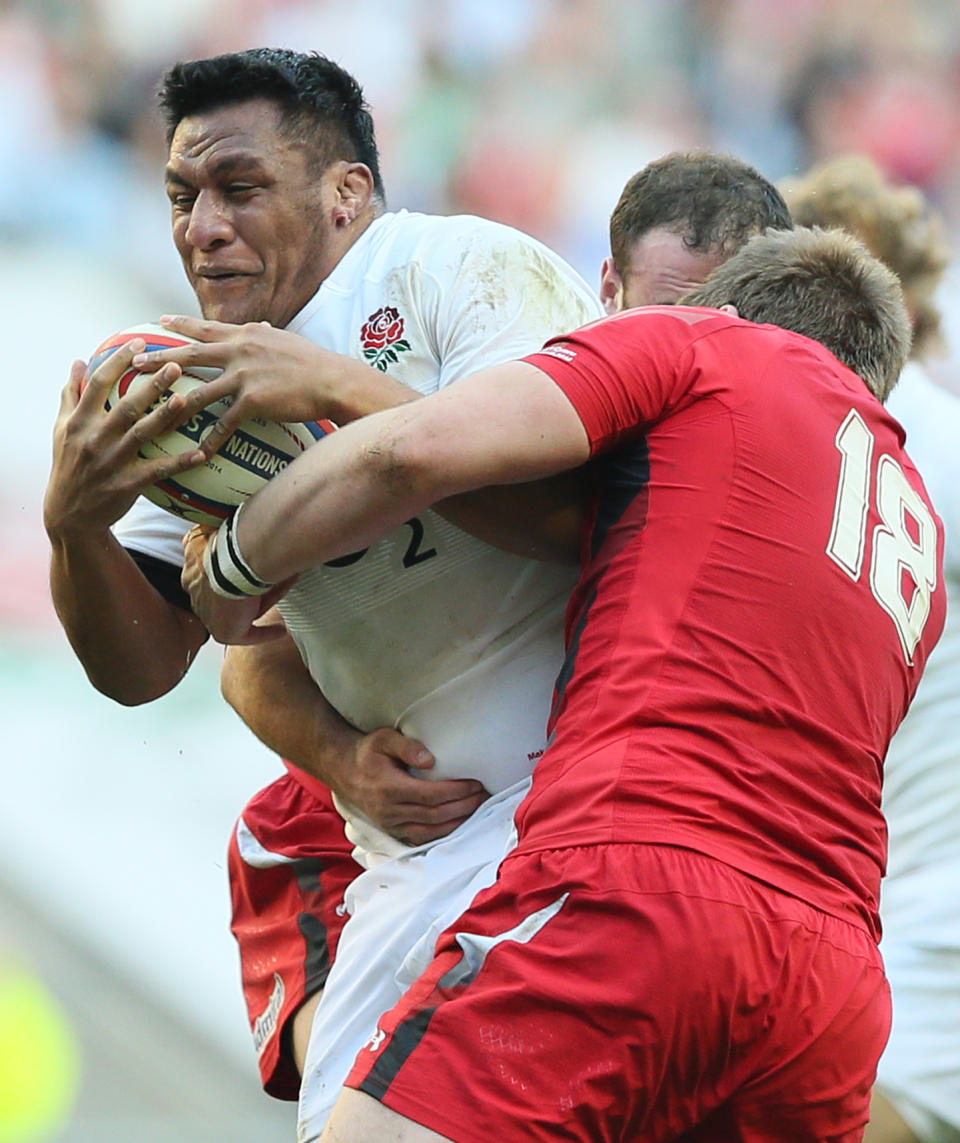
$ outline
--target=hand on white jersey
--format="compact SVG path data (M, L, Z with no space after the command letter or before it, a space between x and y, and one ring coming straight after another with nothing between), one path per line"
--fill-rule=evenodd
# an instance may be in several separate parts
M256 621L276 603L296 581L292 577L259 596L234 600L225 598L217 594L210 588L204 568L204 555L207 545L216 532L215 528L197 524L183 538L185 561L181 576L182 587L190 596L192 609L212 636L220 643L242 645L266 642L285 636L286 630L282 624L257 625Z
M104 406L112 388L130 367L133 355L145 345L138 339L120 347L89 376L83 361L75 361L64 389L54 431L52 468L44 503L44 521L50 534L105 531L123 515L147 486L200 464L206 457L196 451L174 458L143 459L137 452L142 444L170 430L183 419L183 396L174 394L152 411L148 411L180 373L178 367L169 365L156 373L153 384L140 386L120 399L109 411Z
M407 845L418 845L444 837L465 821L490 795L479 781L469 779L425 781L410 771L427 771L435 765L435 759L422 743L386 726L356 740L352 765L343 767L343 779L339 793L383 830Z

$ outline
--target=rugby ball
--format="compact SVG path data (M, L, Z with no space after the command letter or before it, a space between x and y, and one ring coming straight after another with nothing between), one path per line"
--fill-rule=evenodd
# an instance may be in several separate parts
M206 463L144 489L144 495L165 510L194 523L218 525L314 442L337 428L331 421L288 423L257 419L244 422ZM184 425L141 446L138 454L146 460L195 451L217 420L229 407L231 398L220 399L195 414ZM126 343L138 337L146 341L146 352L185 345L197 341L148 322L121 331L106 340L95 350L88 367L89 374ZM163 396L170 392L185 394L219 375L220 369L193 366L184 371ZM108 409L150 375L129 368L113 387L105 402Z

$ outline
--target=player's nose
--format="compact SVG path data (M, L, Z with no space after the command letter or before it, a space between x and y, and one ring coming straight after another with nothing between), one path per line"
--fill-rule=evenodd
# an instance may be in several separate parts
M205 190L201 190L193 203L186 232L186 238L190 245L198 249L205 250L229 242L235 234L228 207L221 198Z

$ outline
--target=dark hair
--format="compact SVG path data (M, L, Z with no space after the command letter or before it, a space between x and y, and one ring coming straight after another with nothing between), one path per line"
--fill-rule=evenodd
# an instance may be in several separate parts
M770 228L790 229L793 224L787 205L776 187L751 166L731 156L699 152L673 153L649 164L633 176L626 185L610 219L610 250L619 273L628 271L631 251L636 242L654 228L667 227L681 235L687 248L701 252L715 251L730 255L752 235Z
M820 342L859 376L882 402L888 397L909 354L911 339L910 324L897 277L856 239L840 229L798 228L791 231L769 231L753 238L737 253L715 270L706 281L682 298L679 304L716 307L726 304L735 305L741 317L753 322L774 324Z
M311 145L314 162L322 169L338 159L364 163L373 174L375 194L384 197L373 122L359 83L339 65L317 53L302 53L284 49L259 48L198 60L177 62L163 78L158 96L169 142L181 118L224 106L260 98L273 101L280 110L285 133L295 141Z

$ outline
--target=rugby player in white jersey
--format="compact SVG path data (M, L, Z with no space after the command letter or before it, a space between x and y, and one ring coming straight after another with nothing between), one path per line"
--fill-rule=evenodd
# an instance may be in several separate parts
M960 853L960 745L955 722L960 701L960 457L960 400L933 382L922 362L937 341L941 319L934 299L949 259L940 219L916 188L894 184L865 156L843 156L820 163L800 178L786 181L783 189L797 222L805 225L840 226L858 237L899 276L913 327L913 352L886 406L907 430L907 448L918 467L945 528L944 573L948 599L946 624L908 713L893 740L885 759L883 806L890 838L887 871L881 893L882 951L893 998L893 1028L879 1067L865 1143L960 1143Z
M292 384L279 399L293 420L327 416L339 423L439 388L486 365L511 358L602 313L593 292L552 251L512 229L474 218L435 218L385 211L370 118L357 85L343 70L320 56L265 49L176 66L167 76L161 98L168 120L170 148L166 177L174 239L205 317L238 323L265 321L303 336L255 326L247 338L269 355L271 376ZM399 833L446 832L484 801L484 866L505 843L513 819L510 803L544 744L544 715L562 649L562 615L575 570L498 551L430 513L408 523L374 550L306 576L287 612L298 642L331 703L314 686L308 720L312 731L333 745L313 751L314 773L339 792L354 829L351 842L330 806L303 807L313 790L304 786L300 820L325 860L305 891L307 929L293 911L291 940L299 945L292 981L251 1014L265 1069L278 1066L282 1030L310 987L320 987L345 913L335 893L359 870L350 857L353 845L385 855L405 848L368 820L356 759L385 771L412 824ZM160 470L139 460L128 410L103 411L103 387L128 366L135 344L91 377L81 396L82 362L75 365L63 396L44 515L53 546L52 587L59 615L94 685L124 704L148 701L175 686L207 635L178 592L182 522L142 501L113 533L111 529ZM393 730L396 725L434 738L434 782L417 782L398 767L424 748ZM329 349L350 355L336 385L319 392L309 380ZM522 491L509 495L490 513L498 531L526 515ZM182 408L174 400L146 419L144 432L176 419ZM303 869L281 851L275 864L296 888ZM287 950L281 945L279 962L250 969L270 989ZM263 873L269 847L254 835L252 876ZM234 410L245 417L250 402L236 386ZM96 602L108 598L126 605L108 613ZM285 717L292 724L301 713L290 699ZM282 782L302 789L293 772ZM171 372L157 373L159 391Z

